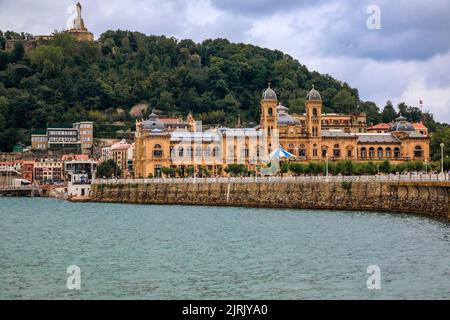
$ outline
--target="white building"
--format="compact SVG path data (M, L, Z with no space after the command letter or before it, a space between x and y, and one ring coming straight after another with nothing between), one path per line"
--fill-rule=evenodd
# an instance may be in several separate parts
M67 193L69 197L82 196L89 196L91 189L91 181L95 179L95 175L96 169L98 162L93 160L71 160L64 163L65 170L69 175L70 179L68 183Z

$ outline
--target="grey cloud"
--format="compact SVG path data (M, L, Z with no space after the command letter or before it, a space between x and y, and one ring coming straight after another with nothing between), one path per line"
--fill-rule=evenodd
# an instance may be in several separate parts
M299 8L303 6L308 6L316 4L321 1L293 0L283 0L279 1L271 0L211 0L211 3L218 9L235 13L254 16L257 15L269 15L277 12L290 10L295 8Z

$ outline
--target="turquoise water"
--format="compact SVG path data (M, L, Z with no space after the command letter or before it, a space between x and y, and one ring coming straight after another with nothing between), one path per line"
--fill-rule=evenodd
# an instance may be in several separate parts
M90 203L74 203L42 198L0 198L0 299L94 299L309 299L326 298L387 299L450 298L450 223L421 217L394 214L330 211L293 210L180 206L156 206ZM67 269L71 264L81 267L81 290L66 289ZM381 290L368 290L366 267L377 264L381 270Z

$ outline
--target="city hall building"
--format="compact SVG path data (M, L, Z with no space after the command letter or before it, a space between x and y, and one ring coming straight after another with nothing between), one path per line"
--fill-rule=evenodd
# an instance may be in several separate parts
M207 169L212 175L221 175L228 164L239 163L248 166L249 170L257 171L270 161L268 154L281 147L293 155L288 161L306 162L326 160L379 161L388 160L394 162L414 160L429 161L429 137L421 127L417 129L401 115L384 132L368 132L365 113L347 115L322 113L322 101L320 93L313 87L308 93L305 100L305 113L301 115L291 115L286 107L279 103L276 93L270 86L262 93L260 122L258 126L251 128L227 128L219 127L203 131L200 123L196 122L190 113L186 121L174 118L161 118L153 112L148 119L136 122L135 145L133 160L135 177L161 176L161 167L171 167L184 174L190 166L197 173Z

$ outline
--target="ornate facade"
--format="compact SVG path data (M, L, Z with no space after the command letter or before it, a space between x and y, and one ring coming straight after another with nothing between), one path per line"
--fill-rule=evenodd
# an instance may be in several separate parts
M279 103L276 93L270 86L262 93L260 122L258 126L253 128L218 128L202 131L199 123L195 122L190 113L186 121L163 121L153 112L147 120L136 122L134 165L135 177L160 176L162 167L180 168L179 173L184 174L188 167L193 167L196 174L205 168L213 174L223 174L223 168L232 163L241 163L256 171L268 162L267 155L280 146L295 156L291 161L316 161L327 160L334 161L347 159L354 161L379 161L388 160L394 162L413 160L429 161L429 136L416 131L413 125L400 116L391 124L387 132L367 133L365 114L348 115L322 114L322 101L320 93L313 87L306 96L305 105L306 112L302 115L290 115L288 109Z

